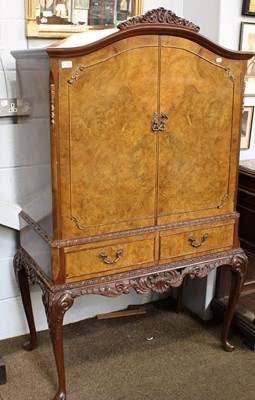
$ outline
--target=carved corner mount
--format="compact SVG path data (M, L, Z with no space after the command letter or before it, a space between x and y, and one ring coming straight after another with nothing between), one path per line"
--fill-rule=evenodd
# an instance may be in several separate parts
M53 293L49 291L45 291L42 298L47 318L50 334L53 340L59 340L61 336L62 332L62 328L63 320L65 313L72 307L74 300L72 294L68 291L56 293Z
M238 278L238 291L240 295L246 278L248 267L248 259L245 253L241 253L241 254L234 255L232 258L232 263L231 268L233 272L237 274Z
M30 255L21 247L20 247L15 254L13 263L14 271L15 276L18 283L18 274L23 268L27 275L30 284L39 285L44 294L46 290L52 290L53 284L41 269L36 264Z
M131 27L135 25L144 24L161 24L175 26L181 26L189 28L195 31L195 32L199 32L200 28L193 23L183 18L178 17L175 13L162 7L151 10L142 15L134 17L122 22L117 25L118 29L123 30Z

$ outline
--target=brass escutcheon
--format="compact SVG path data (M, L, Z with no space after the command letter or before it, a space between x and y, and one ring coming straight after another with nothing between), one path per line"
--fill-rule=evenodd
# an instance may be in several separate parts
M154 113L152 117L152 131L154 132L161 131L165 131L166 129L166 121L168 118L168 117L165 113L161 112L160 115L160 122L158 125L158 117L157 113Z

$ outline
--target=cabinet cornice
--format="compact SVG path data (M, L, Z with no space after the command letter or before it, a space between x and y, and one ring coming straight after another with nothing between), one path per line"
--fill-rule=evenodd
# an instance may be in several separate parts
M160 24L155 24L153 25L145 23L141 25L136 25L114 33L104 38L92 43L75 47L68 47L68 39L59 42L47 48L47 51L50 57L56 57L60 58L82 56L103 48L117 42L134 36L151 35L162 35L180 37L190 40L202 46L216 54L227 59L242 60L248 60L254 56L254 52L235 51L227 49L212 41L188 27L171 26L167 26Z

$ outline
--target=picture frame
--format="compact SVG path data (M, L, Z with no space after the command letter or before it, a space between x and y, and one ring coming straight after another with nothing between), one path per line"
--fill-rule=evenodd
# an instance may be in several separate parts
M88 0L74 0L74 9L85 10L89 9L89 7L90 1Z
M244 106L242 118L241 131L241 139L240 148L241 150L245 150L249 149L250 145L251 132L252 128L254 110L254 106Z
M38 0L25 0L26 10L26 37L31 38L60 39L65 38L76 33L86 32L88 29L87 24L78 24L72 20L74 13L70 12L69 15L70 19L70 23L61 24L56 22L46 23L45 22L41 23L40 9ZM65 3L68 4L68 10L89 10L92 3L88 0L69 0ZM144 14L144 0L129 0L131 5L132 3L131 16L140 15ZM105 26L99 26L95 29L105 29ZM53 0L54 4L56 5L57 0ZM48 4L52 0L47 0ZM46 4L41 0L42 4Z
M241 22L241 27L240 40L239 49L243 51L247 51L254 52L255 54L255 23L253 23ZM247 68L247 70L245 78L245 96L255 96L255 55L254 57L248 61Z
M242 15L255 16L255 0L243 0L242 9Z

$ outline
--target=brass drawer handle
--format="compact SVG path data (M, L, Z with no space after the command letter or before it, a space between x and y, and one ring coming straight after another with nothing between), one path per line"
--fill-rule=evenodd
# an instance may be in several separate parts
M107 260L108 255L104 252L100 252L99 254L99 258L101 258L102 262L104 262L106 264L114 264L119 261L123 253L123 249L118 249L116 253L116 259L112 260Z
M196 241L196 239L192 236L189 237L188 240L190 242L191 246L195 247L196 248L200 247L205 243L209 236L209 234L207 233L205 233L202 238L202 241L199 243L195 243Z
M168 117L165 113L161 112L160 117L160 124L158 124L158 117L157 113L154 113L152 119L152 131L154 132L161 131L165 131L166 129L166 121L168 118Z

